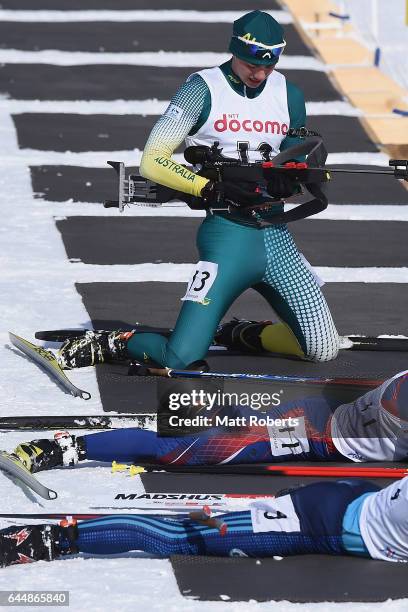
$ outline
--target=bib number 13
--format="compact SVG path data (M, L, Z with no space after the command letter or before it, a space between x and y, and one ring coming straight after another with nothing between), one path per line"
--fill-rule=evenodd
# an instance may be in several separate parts
M200 261L196 265L188 282L186 293L182 299L182 301L187 301L202 302L213 284L216 278L218 271L218 264L216 263L205 261Z

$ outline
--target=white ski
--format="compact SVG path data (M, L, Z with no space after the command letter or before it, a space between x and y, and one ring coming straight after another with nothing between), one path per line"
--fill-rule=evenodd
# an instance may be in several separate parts
M4 451L0 451L0 469L10 475L16 480L17 484L22 483L29 487L33 491L46 500L55 500L58 496L54 490L48 488L38 481L36 477L29 471L17 457L15 457Z

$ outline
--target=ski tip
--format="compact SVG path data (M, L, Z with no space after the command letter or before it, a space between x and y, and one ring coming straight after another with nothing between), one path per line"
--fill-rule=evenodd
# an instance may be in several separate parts
M11 344L17 348L21 349L21 345L24 341L24 339L20 336L14 333L9 331L8 334Z
M14 345L18 348L22 343L30 343L21 336L13 332L9 331L8 333L10 341Z

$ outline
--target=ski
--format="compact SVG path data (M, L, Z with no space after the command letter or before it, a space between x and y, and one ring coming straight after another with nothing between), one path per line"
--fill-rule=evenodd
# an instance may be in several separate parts
M24 484L41 497L47 500L55 500L58 496L54 490L48 488L38 481L36 477L32 475L30 471L25 467L19 459L4 451L0 451L0 470L10 475L17 484Z
M363 466L354 465L352 466L311 465L298 465L298 466L283 464L238 464L210 465L206 466L198 465L187 466L179 465L159 465L143 464L139 466L123 464L123 470L128 469L130 473L142 473L139 468L143 468L147 472L162 471L172 473L189 473L243 475L261 475L307 477L322 477L341 478L346 477L369 478L383 478L396 479L403 478L408 475L408 468L391 467Z
M270 374L259 374L220 372L201 372L189 370L179 370L162 368L160 369L151 369L151 375L155 375L172 378L215 378L227 380L250 380L283 383L303 383L315 385L324 385L328 384L367 387L369 388L376 387L383 381L379 380L372 380L348 378L327 378L300 376L289 376ZM92 330L74 330L70 330L40 331L35 333L36 339L57 342L61 342L69 338L79 337ZM152 332L162 333L163 330L141 326L137 328L144 332L148 331Z
M102 518L109 515L106 513L95 513L73 514L68 512L66 513L0 513L0 518L8 518L18 520L36 519L45 520L61 520L67 518L67 516L71 517L77 520L88 520L96 518Z
M35 338L39 340L59 343L67 340L85 336L87 332L105 332L109 333L114 330L96 330L79 328L68 329L48 330L39 331L35 332ZM126 331L132 331L134 328L143 333L158 333L169 337L173 329L147 326L138 324L133 328L129 327Z
M19 336L13 333L9 332L9 337L12 344L16 347L30 359L42 368L67 392L76 397L80 397L85 400L91 399L91 395L86 391L80 389L71 382L59 364L55 356L52 352L34 344Z
M122 493L118 492L108 501L106 497L94 500L93 505L88 508L96 512L113 511L133 511L151 513L174 512L172 513L188 512L199 509L206 506L214 512L224 512L237 510L241 510L249 505L249 503L260 500L271 499L275 497L274 493L264 494L236 494L182 493L156 493L134 494L126 492Z
M138 507L132 508L132 513L126 512L115 512L113 507L111 512L85 513L74 513L70 512L62 513L37 513L33 514L25 513L0 513L0 519L27 520L55 520L59 521L67 518L74 519L78 521L85 520L89 520L111 516L127 516L130 514L136 515L141 514L147 514L151 517L155 517L168 516L172 518L189 518L191 511L181 506L180 508L170 509L154 507L152 508ZM223 513L231 511L230 507L218 508L210 507L212 513ZM201 509L204 505L197 506L197 510ZM265 498L270 500L274 496L270 496ZM196 511L195 507L192 512Z
M206 506L214 513L220 513L234 510L241 510L251 502L262 500L270 500L274 498L274 494L242 494L178 493L145 493L147 494L131 495L127 503L132 499L136 502L131 508L134 513L145 513L158 516L165 514L174 515L175 513L187 516L192 511L198 510ZM127 514L121 510L126 509L115 506L98 506L95 510L82 513L75 512L29 513L20 513L10 512L0 513L0 518L25 519L51 519L60 520L68 516L80 520L85 520L107 516ZM107 510L105 513L96 510Z
M32 520L36 519L43 520L61 520L70 517L77 520L89 520L97 518L102 518L110 515L106 513L85 513L81 514L66 512L68 513L0 513L0 519L2 518L20 520Z
M159 516L165 513L169 514L180 513L186 517L191 510L199 509L207 505L214 513L230 511L234 509L238 510L242 510L244 506L254 501L275 499L275 495L271 494L210 494L196 493L184 494L176 493L172 494L160 493L149 493L144 496L151 499L153 501L137 499L135 504L131 509L138 513L146 513ZM123 509L112 506L105 506L106 510L113 510L110 512L96 512L74 513L70 512L38 513L0 513L0 518L27 519L53 519L58 520L66 518L68 516L80 520L86 520L108 516L113 514L117 515L128 514L118 510ZM178 503L171 503L171 497L179 499ZM190 500L186 499L188 496L197 498Z
M377 337L363 336L346 336L340 337L340 349L356 350L363 351L383 351L404 352L408 351L408 337L400 335L396 336L381 336Z
M136 427L146 429L155 430L157 426L157 414L127 414L125 415L109 416L87 415L56 415L34 416L30 415L24 416L10 416L0 417L0 430L37 430L84 429L88 430L115 429L129 427Z
M340 350L391 351L403 352L408 351L408 337L400 335L396 336L366 336L351 335L340 337ZM35 332L35 338L39 340L54 342L64 342L65 340L83 336L89 331L96 331L82 328L75 328L71 329L47 330ZM134 329L143 333L158 333L167 337L171 334L172 330L168 328L162 328L140 325L136 325ZM209 347L220 349L219 345ZM103 330L107 332L113 330Z

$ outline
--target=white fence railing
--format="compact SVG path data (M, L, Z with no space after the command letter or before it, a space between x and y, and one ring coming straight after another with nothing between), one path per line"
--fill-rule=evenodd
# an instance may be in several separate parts
M366 43L373 51L373 59L377 48L379 61L379 68L389 75L407 90L408 97L408 26L407 22L408 6L408 0L343 0L338 2L339 11L350 16L350 21Z

